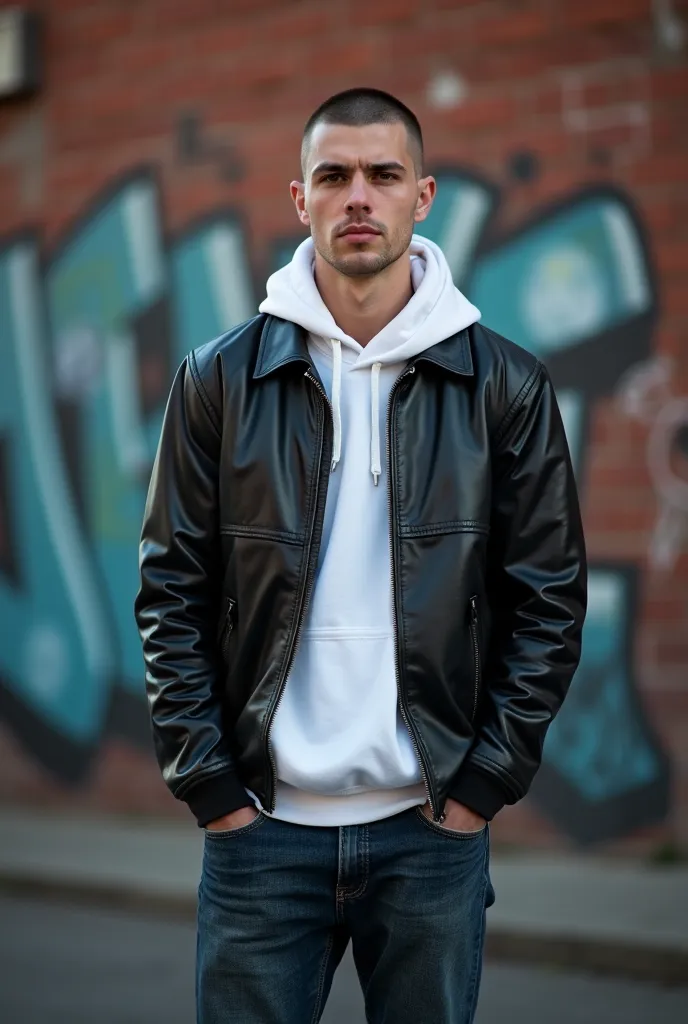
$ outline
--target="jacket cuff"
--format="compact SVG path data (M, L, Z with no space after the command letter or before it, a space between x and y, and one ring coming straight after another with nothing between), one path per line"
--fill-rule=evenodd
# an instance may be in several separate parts
M241 783L234 770L212 774L200 780L179 798L185 801L196 818L199 827L204 827L207 823L245 806L256 806Z
M456 777L449 787L448 796L464 805L489 822L507 801L508 795L496 779L472 765L468 764L460 770Z

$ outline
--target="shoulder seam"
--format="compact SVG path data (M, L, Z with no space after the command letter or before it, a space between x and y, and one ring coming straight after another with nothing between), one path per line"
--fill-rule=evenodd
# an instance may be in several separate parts
M518 393L507 410L495 432L493 440L494 445L497 446L501 441L509 426L522 406L540 375L543 369L543 364L538 360Z
M193 383L211 425L219 436L221 436L221 426L201 378L198 368L195 353L193 350L189 354L188 363Z

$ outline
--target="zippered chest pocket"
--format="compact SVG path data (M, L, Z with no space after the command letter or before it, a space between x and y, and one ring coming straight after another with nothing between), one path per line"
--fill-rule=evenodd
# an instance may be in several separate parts
M227 664L231 639L235 623L235 614L236 602L233 598L225 596L223 606L223 614L220 625L219 636L219 648L225 665Z

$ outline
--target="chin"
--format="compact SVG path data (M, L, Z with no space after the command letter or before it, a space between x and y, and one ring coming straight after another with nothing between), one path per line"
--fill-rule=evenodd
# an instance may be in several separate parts
M347 276L364 276L376 273L383 269L388 262L382 254L371 252L358 252L336 257L332 262L334 267L341 273Z

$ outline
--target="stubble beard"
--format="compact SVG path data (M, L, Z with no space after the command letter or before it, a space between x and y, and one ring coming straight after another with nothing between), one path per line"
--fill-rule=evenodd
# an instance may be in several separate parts
M389 266L398 260L407 250L410 244L413 231L413 225L406 229L400 229L393 239L387 241L381 250L374 253L365 251L353 252L343 255L338 254L332 245L324 245L314 238L314 246L321 257L338 272L347 277L361 277L374 276L382 272Z

